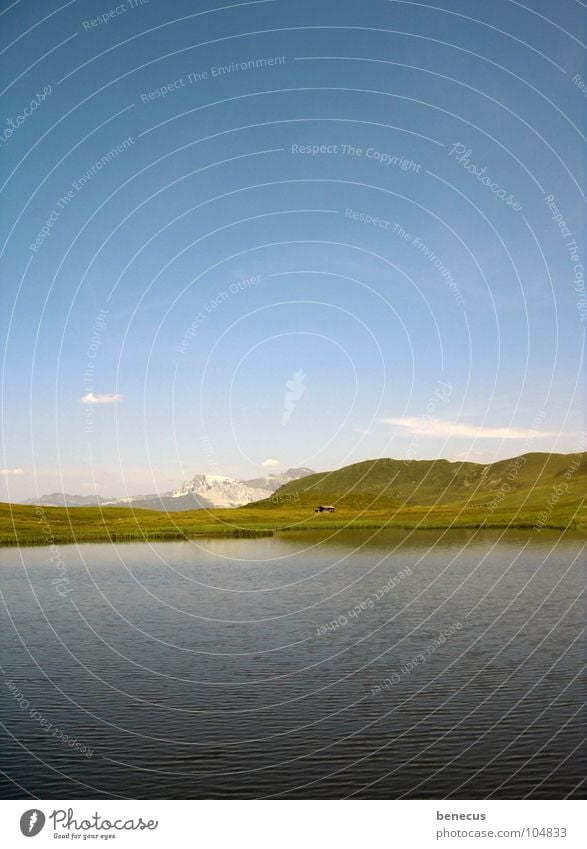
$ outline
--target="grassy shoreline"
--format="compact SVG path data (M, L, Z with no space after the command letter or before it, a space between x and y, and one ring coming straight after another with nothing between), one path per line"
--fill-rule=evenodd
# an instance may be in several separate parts
M311 519L304 521L276 521L260 520L244 523L227 522L227 516L214 516L215 522L210 524L210 513L206 517L208 522L194 520L194 514L176 514L171 521L167 514L158 514L154 523L151 516L146 517L137 515L151 511L126 511L123 524L135 526L116 529L110 517L90 527L86 524L77 524L75 511L89 508L44 508L41 519L34 528L28 523L16 522L11 532L4 526L0 531L0 547L17 547L86 544L111 544L139 542L173 542L204 538L242 539L278 536L282 534L310 534L318 531L369 530L439 531L445 530L533 530L538 535L541 530L568 531L587 534L587 526L582 520L554 517L538 529L535 518L525 516L486 516L473 518L456 515L433 516L431 510L421 511L424 515L405 517L359 517L355 516L330 518L323 521ZM49 512L54 510L68 514L66 523L60 515L58 522ZM184 521L178 522L175 516L182 516ZM237 511L220 511L224 514Z

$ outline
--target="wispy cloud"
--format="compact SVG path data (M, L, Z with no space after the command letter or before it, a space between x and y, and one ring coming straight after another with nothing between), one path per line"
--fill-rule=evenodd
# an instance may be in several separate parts
M25 474L24 470L20 466L12 469L6 468L0 469L0 476L20 476Z
M420 417L401 417L397 418L386 418L381 421L403 428L407 432L414 435L445 438L454 437L459 437L479 439L497 439L508 440L549 437L558 435L552 432L510 427L487 427Z
M277 460L272 458L268 458L262 462L262 466L267 467L274 467L279 466L282 464Z
M94 394L92 391L82 396L80 400L81 404L110 404L119 402L123 400L123 395L115 393L107 394Z

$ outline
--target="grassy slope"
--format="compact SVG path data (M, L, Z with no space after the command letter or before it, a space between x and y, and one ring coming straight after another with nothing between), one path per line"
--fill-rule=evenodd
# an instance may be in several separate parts
M587 475L587 454L570 455L532 453L489 465L441 460L431 461L404 461L381 459L357 463L332 472L314 474L285 485L279 491L280 495L307 493L321 498L325 494L345 495L358 494L389 497L399 504L440 505L459 503L491 504L505 483L509 483L514 496L528 497L533 502L540 502L542 498L541 490L561 481L567 472L570 495L580 497L584 494Z
M354 464L333 472L312 475L285 485L269 500L236 509L198 510L170 514L148 510L133 510L126 507L38 508L22 505L0 504L0 545L32 544L141 539L178 539L201 535L246 535L285 529L309 530L314 528L361 527L493 527L534 527L540 520L547 528L587 527L585 500L587 472L587 454L553 455L534 453L488 466L444 461L411 461L377 460ZM336 513L317 515L312 508L319 503L336 503Z

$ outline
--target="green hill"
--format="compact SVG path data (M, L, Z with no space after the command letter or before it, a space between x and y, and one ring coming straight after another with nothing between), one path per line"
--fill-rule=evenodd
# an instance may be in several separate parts
M384 502L399 508L411 506L444 507L448 506L493 511L523 507L531 509L553 508L552 512L579 505L587 492L587 453L569 454L528 453L517 457L487 465L467 462L377 459L356 463L334 471L313 474L287 484L276 491L273 499L258 503L271 506L271 502L297 501L346 505L380 506Z

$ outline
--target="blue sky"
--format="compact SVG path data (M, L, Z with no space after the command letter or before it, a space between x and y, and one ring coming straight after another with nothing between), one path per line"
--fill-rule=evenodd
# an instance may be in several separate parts
M0 499L16 499L55 490L121 495L167 489L199 471L247 477L296 465L325 469L376 456L490 460L533 450L583 450L582 354L587 316L582 278L584 258L585 9L579 2L388 2L254 2L213 7L209 2L126 2L112 8L99 2L33 3L22 0L0 6L4 123L0 137L2 196L1 310L2 364L2 442Z

